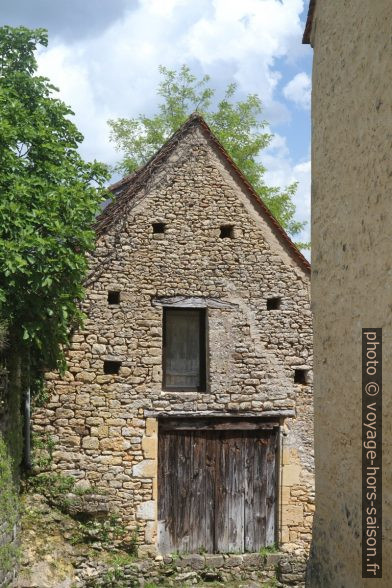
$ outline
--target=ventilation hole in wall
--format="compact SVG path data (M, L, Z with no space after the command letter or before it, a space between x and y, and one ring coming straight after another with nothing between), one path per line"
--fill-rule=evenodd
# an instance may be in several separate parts
M281 308L281 303L282 301L281 297L274 297L267 299L267 310L271 311L272 310L277 310Z
M295 369L294 376L294 383L305 385L308 383L308 370L304 369Z
M104 360L104 373L107 374L118 374L122 363L121 361Z
M153 230L153 234L161 234L165 232L165 224L163 223L154 223L152 224Z
M232 225L222 225L220 228L220 238L228 238L233 239L234 237L234 226Z
M120 303L120 292L118 291L109 291L108 294L108 304L111 305L116 305Z

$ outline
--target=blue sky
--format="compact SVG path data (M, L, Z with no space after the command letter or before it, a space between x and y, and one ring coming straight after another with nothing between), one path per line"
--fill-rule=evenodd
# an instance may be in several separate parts
M40 72L49 77L60 89L60 95L75 110L76 122L85 137L81 151L86 158L94 158L113 164L119 157L109 139L108 118L132 117L142 113L153 114L157 103L155 90L159 82L158 65L176 68L187 62L197 74L208 73L219 97L228 83L235 81L238 85L238 99L257 92L264 104L264 118L269 122L271 131L275 136L271 145L260 157L268 170L266 180L271 185L285 186L295 180L300 181L296 198L297 216L300 220L310 221L310 83L312 50L301 43L309 0L18 0L2 0L2 22L13 26L44 27L49 30L49 48L41 51L39 57ZM309 240L309 224L300 239Z

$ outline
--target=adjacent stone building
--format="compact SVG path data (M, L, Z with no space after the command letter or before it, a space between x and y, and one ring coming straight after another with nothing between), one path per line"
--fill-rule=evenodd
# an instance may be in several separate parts
M392 328L391 297L392 279L391 258L392 96L392 3L388 0L311 0L304 42L311 44L314 50L312 99L312 303L314 318L314 339L316 506L309 585L315 587L392 586L392 477L391 427L392 403L390 388L392 369ZM383 479L382 512L382 528L373 522L375 503L362 508L362 422L362 368L361 351L362 329L383 329L383 472L378 475L378 497ZM369 539L369 557L362 558L362 520L368 524L363 544ZM383 552L382 571L374 566L376 560L373 553L374 536L377 540L377 553ZM378 448L381 452L380 430L377 437ZM375 581L375 572L381 572L383 577Z
M53 470L77 477L78 485L104 490L111 508L119 513L130 530L137 529L142 553L185 551L230 552L257 551L265 545L278 544L289 550L309 548L313 511L312 327L309 296L309 264L282 230L200 116L192 115L185 124L143 168L111 187L115 199L97 219L97 249L91 257L84 310L87 316L83 330L74 333L67 355L68 370L62 378L56 373L46 374L51 400L33 416L36 433L50 433L56 445L53 455Z

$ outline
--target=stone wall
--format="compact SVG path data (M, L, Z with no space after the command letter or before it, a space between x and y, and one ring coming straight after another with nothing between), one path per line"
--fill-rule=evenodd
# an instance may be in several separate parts
M391 150L391 122L392 94L390 84L392 73L392 48L391 37L392 5L389 0L372 1L368 0L317 0L311 36L314 51L312 109L312 303L314 314L315 350L315 412L316 508L310 586L344 586L348 588L373 585L373 580L363 580L361 564L361 521L362 517L361 444L361 346L362 328L382 327L383 331L383 378L387 386L392 374L391 255L390 239L392 223L392 211L390 193L392 167ZM390 499L392 462L391 443L392 399L389 393L383 395L383 578L375 581L381 586L392 586L392 504Z
M295 586L299 588L305 585L306 558L302 557L288 556L282 553L271 553L264 555L257 553L250 553L242 555L235 554L221 555L211 555L189 554L181 556L170 556L138 561L117 568L81 558L75 572L76 578L74 582L75 588L95 588L120 585L136 588L153 584L167 587L174 586L189 586L196 585L205 586L212 582L214 586L222 586L228 582L236 585L251 586ZM107 578L118 579L110 583Z
M244 187L201 129L195 126L183 136L165 163L155 169L145 185L111 226L98 238L96 251L90 261L91 272L84 309L87 315L84 328L75 333L67 356L68 370L62 378L56 373L47 374L47 384L51 394L49 404L34 415L34 431L50 434L56 443L53 459L53 469L75 476L81 486L95 486L111 495L113 509L119 511L130 529L138 527L142 551L153 552L156 538L157 468L157 440L159 416L163 414L236 415L264 415L281 419L281 443L278 541L288 549L305 548L309 545L313 503L312 406L311 368L312 362L312 334L308 273L285 248L255 207ZM162 392L162 307L154 302L158 297L198 297L206 301L208 318L208 386L206 392ZM103 374L103 360L122 361L119 375ZM294 368L308 369L306 384L294 383ZM220 238L220 225L234 224L234 238ZM120 304L108 305L108 291L120 291ZM267 310L267 299L281 296L279 310ZM164 234L153 234L152 223L166 223Z

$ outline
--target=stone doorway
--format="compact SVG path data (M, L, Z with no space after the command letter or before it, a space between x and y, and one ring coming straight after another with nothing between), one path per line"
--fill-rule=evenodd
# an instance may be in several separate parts
M257 420L244 422L239 419L210 419L169 420L160 423L158 447L158 547L161 553L181 552L186 553L202 552L215 553L238 552L256 552L261 548L275 543L276 497L278 425Z

